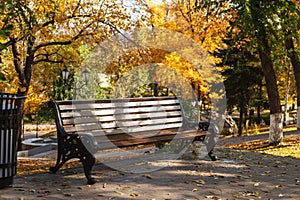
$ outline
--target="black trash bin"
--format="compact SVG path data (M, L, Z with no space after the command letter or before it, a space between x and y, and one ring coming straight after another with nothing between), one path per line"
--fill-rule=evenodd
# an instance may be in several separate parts
M17 146L18 138L20 133L22 120L21 117L21 105L23 101L27 98L23 95L4 93L0 93L0 188L2 188L11 185L13 182L13 177L16 173L17 161Z

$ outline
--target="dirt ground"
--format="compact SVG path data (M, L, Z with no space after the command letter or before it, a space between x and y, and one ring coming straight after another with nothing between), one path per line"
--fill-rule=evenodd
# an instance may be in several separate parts
M167 160L161 159L156 165L161 166L160 170L150 172L134 173L115 170L103 164L98 164L94 167L93 174L97 181L95 185L86 185L86 180L81 167L68 169L60 171L55 174L47 173L40 173L31 175L17 176L14 179L14 184L6 188L0 189L0 199L14 199L18 200L37 199L120 199L148 199L150 200L213 199L293 199L300 200L300 160L287 157L280 157L247 151L225 148L226 144L259 139L268 138L267 134L255 137L237 137L220 140L215 151L219 158L218 161L212 162L208 157L198 160L189 152L183 155L180 159L174 160Z

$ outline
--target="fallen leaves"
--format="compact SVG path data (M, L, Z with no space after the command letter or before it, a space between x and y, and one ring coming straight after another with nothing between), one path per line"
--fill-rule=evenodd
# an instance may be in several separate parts
M221 156L221 159L213 164L207 161L195 161L194 165L186 165L190 168L176 168L171 172L177 175L183 174L182 179L175 184L180 184L180 190L184 190L186 195L190 195L202 199L213 199L218 200L226 194L228 199L263 199L270 196L275 199L286 198L292 195L285 191L296 188L300 186L300 179L292 174L299 171L293 169L298 169L299 162L290 162L299 159L294 159L290 157L284 157L272 156L265 154L255 153L262 151L276 149L273 147L264 147L264 142L254 141L239 145L240 149L221 148L217 150ZM90 186L92 190L99 189L95 194L95 197L105 198L108 193L111 196L127 199L145 199L152 189L156 189L147 186L154 184L158 187L162 186L170 189L170 195L163 192L155 195L161 195L160 199L170 199L177 195L176 188L173 195L172 185L177 178L171 176L169 184L164 183L167 180L162 181L160 174L150 173L145 172L135 176L139 184L132 184L126 174L116 173L126 177L126 181L116 183L108 179L100 179L99 185L95 187ZM53 184L33 189L19 187L14 189L22 193L29 193L37 197L47 197L58 194L68 199L78 198L83 193L88 193L91 189L85 186L72 185L71 181L62 182L58 180ZM18 175L45 172L49 173L49 167L56 163L44 160L20 160L18 164ZM76 161L74 161L67 164L64 168L74 168L82 164ZM65 170L65 175L74 174L76 170ZM144 188L141 187L147 187L147 192L143 193ZM33 182L40 179L34 178ZM286 148L282 146L278 149ZM159 192L161 188L157 188Z
M193 183L196 183L197 186L200 186L205 184L206 182L203 180L193 180Z
M123 196L124 195L126 194L120 191L116 190L115 193L116 193Z
M69 197L73 197L75 195L71 193L64 193L64 196Z
M221 198L216 196L211 195L208 195L204 197L206 198L216 200L221 200Z
M241 191L243 192L237 192L239 193L232 195L236 198L243 197L259 197L260 195L260 193L259 192L247 191Z
M269 146L268 140L267 139L263 140L257 140L238 144L226 145L231 148L248 150L266 154L270 154L272 155L289 157L296 158L300 158L300 145L299 140L300 142L300 136L296 136L292 137L285 137L281 143L277 146Z
M141 176L149 179L153 179L154 178L150 175L148 174L144 174Z
M257 182L253 184L254 186L255 187L259 187L260 186L260 182Z
M138 197L140 195L136 193L131 193L130 196L133 197Z
M35 159L29 158L31 159L19 159L17 165L17 176L21 176L38 173L48 173L49 171L50 166L55 166L55 161L51 161L40 159ZM81 164L79 161L73 160L75 161L70 161L65 164L61 169L74 168L82 165Z

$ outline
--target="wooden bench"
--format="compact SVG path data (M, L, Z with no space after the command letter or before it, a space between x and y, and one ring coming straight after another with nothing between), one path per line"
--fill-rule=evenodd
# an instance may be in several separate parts
M116 99L94 100L78 100L52 101L52 105L54 109L57 132L58 148L57 161L55 166L50 168L50 171L54 173L67 161L74 158L78 158L83 165L84 171L89 184L94 184L95 180L91 175L91 171L95 161L94 153L100 150L116 148L121 148L140 145L153 144L160 142L167 142L175 139L185 139L207 141L206 136L215 137L218 133L218 129L214 124L207 122L191 122L184 116L182 106L179 100L175 97L150 97L146 98L134 98ZM217 160L210 149L208 155L213 160Z

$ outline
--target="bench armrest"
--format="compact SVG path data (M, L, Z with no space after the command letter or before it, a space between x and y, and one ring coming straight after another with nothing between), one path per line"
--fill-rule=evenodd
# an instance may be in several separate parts
M208 131L211 133L217 134L216 135L220 133L219 130L219 129L214 123L210 122L198 122L199 124L199 129L202 129L204 131Z
M79 139L80 137L81 141L88 151L93 154L97 152L98 148L98 143L94 136L90 133L81 133L83 134L79 134Z
M53 109L54 110L55 120L57 131L58 137L62 136L66 136L68 135L65 130L63 126L61 117L59 113L59 109L55 101L50 101L49 104Z
M185 129L192 129L196 130L199 129L197 130L207 131L216 135L220 134L219 129L214 123L210 122L193 122L186 120L185 119L184 128Z

